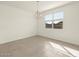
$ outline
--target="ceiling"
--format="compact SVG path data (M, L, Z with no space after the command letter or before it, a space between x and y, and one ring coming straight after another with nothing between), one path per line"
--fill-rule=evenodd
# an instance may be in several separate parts
M33 12L35 12L37 9L37 2L35 1L0 1L0 4L2 4L14 7L21 9L26 10ZM40 13L41 12L42 12L52 8L54 8L67 4L71 2L69 1L39 1L38 4L39 9L38 7Z
M70 3L70 1L41 1L43 2L39 2L39 10L40 12L53 8L59 7L66 4Z

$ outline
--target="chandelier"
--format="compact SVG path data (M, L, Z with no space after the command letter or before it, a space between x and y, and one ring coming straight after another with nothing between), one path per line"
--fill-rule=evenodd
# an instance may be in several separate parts
M39 16L39 1L36 1L36 17L38 20Z

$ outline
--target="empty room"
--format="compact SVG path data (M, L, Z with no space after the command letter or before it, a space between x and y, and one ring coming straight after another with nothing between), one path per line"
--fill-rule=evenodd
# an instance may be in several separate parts
M0 57L79 57L79 1L0 1Z

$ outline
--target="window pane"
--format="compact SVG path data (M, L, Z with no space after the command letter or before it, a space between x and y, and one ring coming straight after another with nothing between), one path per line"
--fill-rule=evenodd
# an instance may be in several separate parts
M54 20L63 19L64 17L64 12L58 12L54 14Z
M45 24L45 28L52 28L52 24Z
M46 21L47 21L50 20L48 21L53 20L53 15L51 14L47 15L44 17L45 22Z
M63 24L64 12L56 12L58 13L54 13L54 16L53 27L57 29L62 29L63 28Z

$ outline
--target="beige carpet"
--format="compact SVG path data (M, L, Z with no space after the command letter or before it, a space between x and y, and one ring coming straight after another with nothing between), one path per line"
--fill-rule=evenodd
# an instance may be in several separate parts
M67 43L55 40L46 38L41 36L33 36L33 37L22 39L15 41L0 45L0 56L3 57L64 57L75 56L73 54L66 49L65 50L65 46L76 50L79 50L79 46L74 45Z

